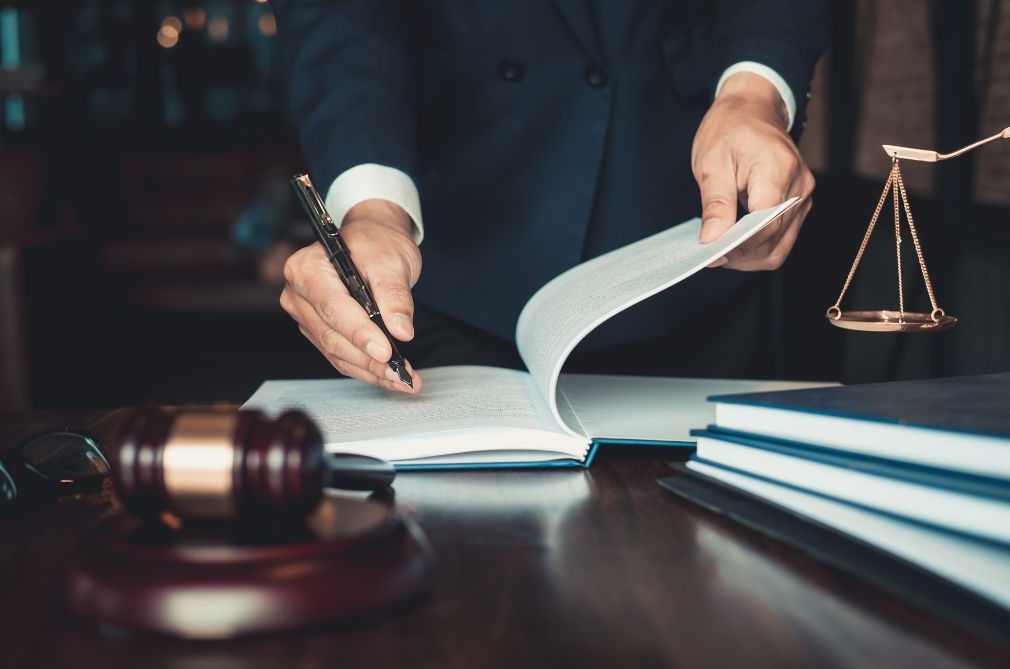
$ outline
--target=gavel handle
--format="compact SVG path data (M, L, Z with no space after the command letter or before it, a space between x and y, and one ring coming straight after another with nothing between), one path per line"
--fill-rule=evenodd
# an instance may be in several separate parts
M323 484L325 488L332 488L346 490L358 490L371 491L384 490L392 485L396 474L393 465L383 460L362 455L342 454L327 454L324 459L325 465L323 476Z

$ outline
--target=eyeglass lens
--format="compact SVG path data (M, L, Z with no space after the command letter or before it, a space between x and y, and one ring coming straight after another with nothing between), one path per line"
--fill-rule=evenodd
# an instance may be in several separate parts
M13 501L17 494L17 488L13 480L10 475L4 467L0 464L0 503Z
M86 435L81 433L67 431L44 434L27 441L22 448L22 454L27 464L39 474L52 481L78 480L84 478L106 476L109 472L109 464L94 440Z

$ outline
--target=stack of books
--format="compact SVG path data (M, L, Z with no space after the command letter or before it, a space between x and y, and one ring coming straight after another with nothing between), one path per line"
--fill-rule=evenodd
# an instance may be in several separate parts
M716 406L716 424L697 432L697 453L685 466L689 472L745 493L925 569L1004 608L1010 608L1010 373L990 375L711 397Z

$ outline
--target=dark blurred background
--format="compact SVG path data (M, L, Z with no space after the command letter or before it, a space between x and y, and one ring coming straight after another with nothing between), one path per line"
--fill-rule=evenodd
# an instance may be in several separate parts
M253 0L67 0L47 2L0 0L0 409L116 406L128 403L242 401L265 378L319 377L334 374L277 306L283 258L308 239L285 180L303 166L295 131L288 117L275 23L267 4ZM867 0L839 3L831 49L819 65L802 148L818 179L814 210L786 267L774 279L777 290L767 315L777 323L778 377L856 382L1010 370L1010 142L997 143L950 164L903 164L912 207L940 305L962 321L947 333L907 336L849 333L830 327L822 316L841 288L890 167L881 142L949 151L1010 126L1010 17L1004 0ZM894 308L896 301L893 235L877 231L844 308ZM905 263L907 306L930 310L909 243Z

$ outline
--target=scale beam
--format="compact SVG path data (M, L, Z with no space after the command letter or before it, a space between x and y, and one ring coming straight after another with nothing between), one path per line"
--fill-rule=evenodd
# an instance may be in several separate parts
M1010 126L1001 132L947 154L942 154L935 151L891 145L881 145L885 152L893 158L924 162L936 162L957 157L984 145L997 140L1010 138Z
M944 330L956 324L957 320L939 307L925 261L903 181L899 160L904 159L923 162L936 162L957 157L984 145L1002 139L1010 139L1010 126L1000 132L950 153L942 154L935 151L891 145L881 145L892 161L891 170L855 258L837 299L824 315L832 325L847 329L874 332L923 332ZM889 194L893 196L894 231L896 252L898 309L888 309L844 312L840 305L850 286ZM928 313L905 312L902 260L901 213L903 209L932 310Z

